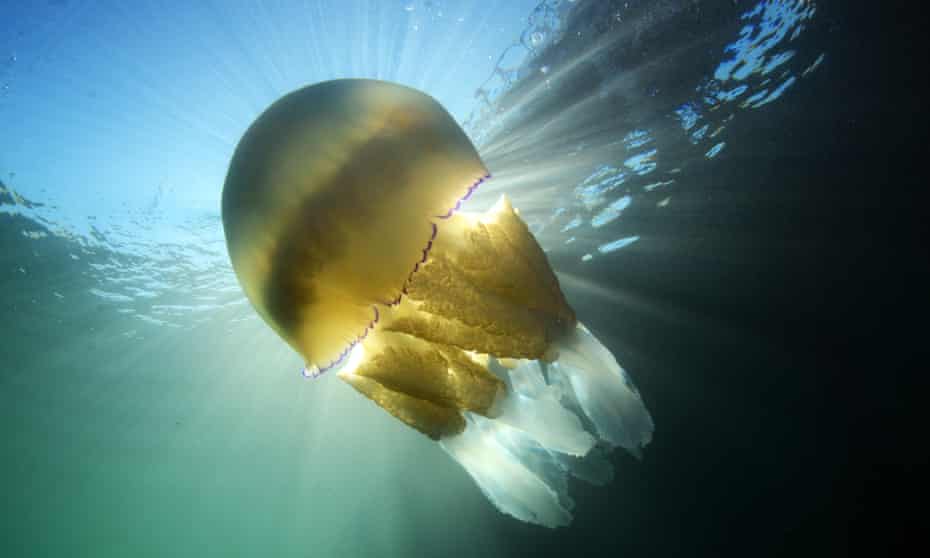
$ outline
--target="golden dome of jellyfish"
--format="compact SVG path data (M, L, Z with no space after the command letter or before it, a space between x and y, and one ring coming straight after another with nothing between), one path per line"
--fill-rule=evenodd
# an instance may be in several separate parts
M525 521L552 527L569 524L573 504L566 491L570 475L601 485L613 475L605 450L620 445L636 455L650 441L654 425L638 393L611 353L576 319L542 250L506 197L483 215L460 211L463 202L490 175L469 139L449 114L431 97L404 86L373 80L335 80L300 89L275 102L250 127L235 150L223 191L222 215L231 262L246 295L262 318L306 360L305 375L315 377L330 371L403 422L435 440L468 471L487 497L502 511Z

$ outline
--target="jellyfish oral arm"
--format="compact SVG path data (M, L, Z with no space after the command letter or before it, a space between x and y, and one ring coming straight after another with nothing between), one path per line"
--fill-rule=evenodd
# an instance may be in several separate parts
M573 504L568 492L568 477L573 477L599 485L612 478L611 464L602 456L602 450L621 446L639 458L642 449L651 439L653 428L652 420L637 391L611 354L580 322L572 335L557 344L560 357L553 363L525 360L509 373L508 392L495 406L501 413L493 419L468 413L465 431L440 439L440 446L466 470L493 504L501 511L522 520L552 528L566 525L571 521Z
M488 212L481 215L454 215L436 236L431 258L412 278L403 301L385 311L378 329L363 343L371 357L351 373L340 372L339 376L397 418L436 440L468 473L498 509L519 519L549 527L565 526L572 518L567 478L572 477L603 484L613 475L610 463L603 456L603 451L620 445L638 457L652 436L653 422L634 385L608 349L583 325L575 321L539 248L505 197Z
M590 333L582 324L573 334L560 343L558 362L552 375L562 375L558 382L576 399L595 428L597 437L612 447L621 447L641 459L641 450L651 442L654 424L640 394L627 373L619 364L613 354Z

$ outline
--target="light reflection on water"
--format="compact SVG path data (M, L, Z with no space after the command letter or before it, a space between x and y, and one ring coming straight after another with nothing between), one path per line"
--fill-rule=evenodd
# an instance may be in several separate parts
M727 129L741 111L758 110L776 101L824 61L825 54L803 44L803 33L817 12L813 1L766 0L743 9L734 6L731 20L705 26L699 39L650 32L701 21L700 8L689 9L684 3L612 2L578 7L585 17L572 12L538 30L531 25L523 35L552 37L547 43L521 41L526 61L520 68L496 71L479 94L480 104L472 116L470 131L478 140L494 172L515 185L509 189L547 250L570 250L584 262L632 244L631 230L622 228L623 212L643 207L665 208L675 201L669 187L688 180L681 168L719 157L726 148ZM677 79L690 49L720 43L702 77ZM507 177L541 165L558 171L539 179L535 173ZM565 4L554 2L536 12L552 14ZM629 109L621 118L613 113L618 105ZM555 179L563 184L558 188L548 187ZM662 198L656 198L652 191L662 188ZM578 81L588 82L579 90Z
M825 54L804 43L804 31L817 13L813 1L765 0L748 8L732 7L730 17L703 25L687 3L549 1L532 8L522 32L494 59L489 77L478 87L465 125L496 178L477 194L475 206L488 205L502 192L510 194L547 251L569 251L584 262L639 244L642 237L623 223L626 214L647 207L659 212L674 203L676 188L687 188L688 168L707 163L725 153L727 130L741 111L761 110L782 97L824 62ZM30 224L22 229L23 241L42 242L49 234L72 242L70 259L81 262L96 286L87 292L120 312L154 325L192 328L222 316L228 330L255 318L240 292L227 259L218 210L184 206L181 185L161 184L143 205L122 207L118 214L74 215L55 204L56 195L31 202L12 188L18 182L13 169L0 169L9 185L0 189L0 212L22 217ZM412 2L402 5L407 33L424 33L472 23L476 14L443 11L440 4ZM706 67L676 79L691 43L717 46ZM696 40L667 34L682 20L705 33ZM8 90L10 69L17 61L12 54L0 68ZM365 68L364 53L351 57L355 68ZM29 262L21 262L23 273L28 273Z

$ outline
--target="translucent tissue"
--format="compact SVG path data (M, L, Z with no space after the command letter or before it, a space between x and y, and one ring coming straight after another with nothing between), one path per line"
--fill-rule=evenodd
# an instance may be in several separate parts
M556 344L558 359L551 363L534 360L523 360L511 371L493 361L490 368L508 384L507 394L495 403L489 418L466 412L466 429L460 433L442 438L439 443L447 453L464 467L490 501L500 510L521 520L549 527L569 525L573 503L568 494L568 477L572 476L598 486L612 480L612 468L605 455L609 449L619 446L640 458L642 448L651 441L654 425L637 389L613 356L580 322L571 334Z

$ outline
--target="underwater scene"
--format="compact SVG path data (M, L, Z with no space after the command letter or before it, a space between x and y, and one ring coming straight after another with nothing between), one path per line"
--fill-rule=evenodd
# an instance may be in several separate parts
M878 243L866 224L871 198L864 187L887 168L870 99L853 94L877 82L859 30L861 14L844 2L803 0L142 0L6 1L0 9L0 556L191 556L398 557L847 555L861 503L848 443L875 426L851 421L870 412L850 349L875 338L859 317L879 310L867 294L878 273L863 259Z

